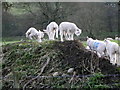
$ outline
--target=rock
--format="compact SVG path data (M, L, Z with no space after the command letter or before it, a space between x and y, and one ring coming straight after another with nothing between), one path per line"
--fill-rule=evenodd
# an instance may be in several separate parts
M73 73L74 69L75 68L72 68L68 69L67 73Z
M55 77L59 75L59 73L58 72L54 72L53 75L53 77Z

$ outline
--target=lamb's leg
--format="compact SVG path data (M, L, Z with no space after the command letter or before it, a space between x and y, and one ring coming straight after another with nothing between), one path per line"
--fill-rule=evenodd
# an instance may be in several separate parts
M104 57L105 55L105 53L101 51L102 52L99 52L101 57Z
M50 32L50 36L49 34L50 38L50 40L54 40L55 33L54 32Z
M69 40L69 36L68 38L67 33L65 33L64 36L65 36L65 40Z
M75 34L71 34L71 40L74 40L73 35Z
M116 61L114 57L113 59L113 63L111 64L115 65L116 63Z
M110 60L110 56L108 51L106 50L105 52L108 59Z
M117 66L120 66L120 53L117 53L116 56L116 60Z
M50 41L51 39L50 33L49 32L48 35Z
M72 40L71 35L71 33L69 33L68 36L68 40Z
M37 34L31 37L35 40L38 39L38 35Z
M63 41L63 32L60 32L60 36L62 43Z
M115 54L111 54L110 57L110 61L114 66L116 62L115 58Z
M33 40L33 37L32 39L33 35L31 33L29 36L29 39Z
M51 40L51 32L49 32L49 40Z
M55 30L52 34L52 39L55 40L55 32L56 34Z
M56 38L58 38L58 30L57 28L55 34L56 32Z
M98 57L101 57L101 55L98 51L97 53Z
M71 40L71 37L69 33L68 36L68 40Z

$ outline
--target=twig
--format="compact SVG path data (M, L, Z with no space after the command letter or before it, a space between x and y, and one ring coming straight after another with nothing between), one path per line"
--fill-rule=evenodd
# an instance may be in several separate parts
M76 72L74 70L72 78L69 80L69 82L70 84L73 80L76 74Z
M94 53L91 53L90 65L91 71L90 69L91 73L94 73L93 65L93 61L92 63L93 59Z
M38 78L43 72L46 66L49 64L50 59L49 56L46 62L42 68L40 73L37 75L39 76L37 76L34 78L33 78L26 83L23 87L23 90L25 90L25 87L34 80Z
M51 70L50 68L50 71L48 73L52 72L54 70L53 66Z
M46 54L40 58L38 62L39 64L41 60L42 59L46 58L46 57L50 54Z
M89 72L91 72L91 71L87 69L89 68L86 68L84 61L83 59L83 68Z

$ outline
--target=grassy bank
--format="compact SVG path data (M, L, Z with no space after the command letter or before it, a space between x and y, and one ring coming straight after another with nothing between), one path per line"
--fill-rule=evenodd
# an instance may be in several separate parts
M117 76L112 77L106 76L104 75L116 75L120 73L119 68L118 68L110 63L109 60L102 58L98 58L97 55L89 51L85 50L85 47L82 45L84 44L79 41L67 41L63 42L55 41L45 41L41 43L34 42L30 42L26 41L27 42L20 42L3 45L3 51L4 55L2 67L3 67L2 78L3 76L3 88L13 88L11 87L18 88L46 88L115 88L113 87L118 88L119 86L120 78ZM74 68L74 72L68 73L68 68ZM52 76L55 72L59 72L56 76ZM111 85L111 83L117 83L115 87L115 85ZM92 61L92 67L91 64L91 59ZM74 75L76 76L78 77L74 77Z

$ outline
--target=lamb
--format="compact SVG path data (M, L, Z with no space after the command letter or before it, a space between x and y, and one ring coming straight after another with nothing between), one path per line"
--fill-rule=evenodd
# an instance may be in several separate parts
M120 40L120 37L115 37L115 40Z
M74 23L68 22L62 22L61 24L60 22L59 28L60 32L60 36L62 43L63 41L63 35L64 35L66 40L74 40L73 37L75 33L78 37L81 33L83 31L77 27Z
M92 38L87 37L87 44L91 50L92 51L96 51L98 56L101 57L105 56L106 54L106 45L104 41L97 40L93 40Z
M42 40L44 37L44 32L43 32L39 30L38 33L38 40L37 38L38 42L42 42Z
M37 31L34 27L31 27L31 29L30 27L26 33L26 37L32 40L34 40L32 39L39 41L37 42L42 42L42 40L41 40L44 36L44 32L40 31L41 30Z
M56 38L58 38L58 24L56 22L52 22L47 26L46 30L42 30L48 35L50 41L51 40L55 40L55 37L54 39L56 33Z
M117 66L120 66L120 48L118 44L114 42L112 42L109 40L105 39L104 41L106 44L106 49L107 53L110 58L110 62L114 65L117 64Z
M108 37L107 40L113 40L113 39Z

